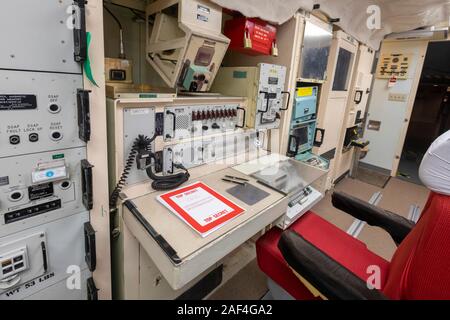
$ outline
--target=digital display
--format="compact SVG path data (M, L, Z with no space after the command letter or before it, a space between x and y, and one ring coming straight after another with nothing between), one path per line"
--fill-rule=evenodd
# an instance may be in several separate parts
M278 83L279 79L275 77L269 77L268 80L268 84L271 85L278 85Z
M270 99L268 100L276 99L277 95L277 93L265 93L264 95L265 99Z
M211 47L204 46L200 47L196 55L195 59L194 64L198 66L209 66L213 58L215 51L216 50L212 47Z
M115 81L125 81L126 79L126 72L125 70L113 69L114 70L110 70L110 80Z
M298 145L301 146L308 143L308 128L309 127L306 126L302 127L295 129L295 135L297 139Z
M203 52L199 52L196 59L196 64L201 65L208 65L211 60L211 55L209 53Z

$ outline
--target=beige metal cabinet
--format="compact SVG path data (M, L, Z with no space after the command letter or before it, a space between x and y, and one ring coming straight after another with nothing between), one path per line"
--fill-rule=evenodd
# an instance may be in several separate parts
M312 150L317 154L321 155L330 160L330 169L327 181L327 189L331 188L334 170L336 163L336 153L342 128L344 126L345 113L349 96L351 89L353 70L355 65L358 43L356 40L342 31L335 31L333 39L327 66L328 74L327 79L322 87L318 112L318 123L317 127L325 130L323 142L321 146Z
M354 71L348 103L345 113L344 120L345 126L342 127L336 151L336 165L333 177L334 181L351 170L355 153L355 147L344 146L345 137L347 129L359 125L357 126L365 125L363 123L371 89L373 76L372 71L372 67L375 51L368 46L361 44L358 49L356 66Z

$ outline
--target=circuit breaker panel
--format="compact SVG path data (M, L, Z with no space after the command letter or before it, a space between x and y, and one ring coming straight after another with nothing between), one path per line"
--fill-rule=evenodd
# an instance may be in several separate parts
M110 186L120 185L122 191L139 184L151 182L147 169L151 168L154 173L163 177L182 172L186 169L197 167L209 163L221 161L231 157L241 157L247 154L256 152L259 146L256 131L252 129L245 129L246 114L245 109L246 99L239 97L185 97L176 97L170 102L167 98L125 99L107 99L108 119L109 148L115 151L109 152ZM142 159L138 161L138 154L143 151L139 146L139 137L149 139L149 144L145 146L145 152L149 154L150 162L146 163Z
M239 105L229 104L224 105L190 106L184 106L168 107L165 109L164 136L165 140L179 140L218 133L233 131L238 127L239 117Z
M78 288L67 288L65 279L74 274L69 270L76 270L83 279L89 278L91 272L85 262L84 233L92 204L92 168L87 161L86 146L90 137L89 108L89 93L83 90L83 77L81 65L85 57L86 45L86 32L84 22L85 2L68 0L52 1L15 0L2 2L0 6L0 19L2 23L0 37L5 45L0 47L0 158L0 299L29 299L42 297L58 299L73 298L86 298L86 281ZM18 24L15 12L27 23Z

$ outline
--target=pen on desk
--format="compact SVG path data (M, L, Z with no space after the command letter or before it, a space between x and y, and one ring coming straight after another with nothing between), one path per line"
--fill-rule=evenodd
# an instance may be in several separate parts
M238 177L227 175L225 175L225 178L228 178L234 180L238 180L247 182L250 180L243 178Z
M223 178L222 179L223 181L233 183L244 186L246 185L246 182L242 182L234 180Z

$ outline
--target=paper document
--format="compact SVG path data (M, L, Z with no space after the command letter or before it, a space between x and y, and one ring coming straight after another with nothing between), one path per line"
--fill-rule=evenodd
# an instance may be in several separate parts
M216 192L202 182L198 182L187 186L158 196L158 200L202 236L204 237L223 226L231 220L244 212L245 210L226 198Z

